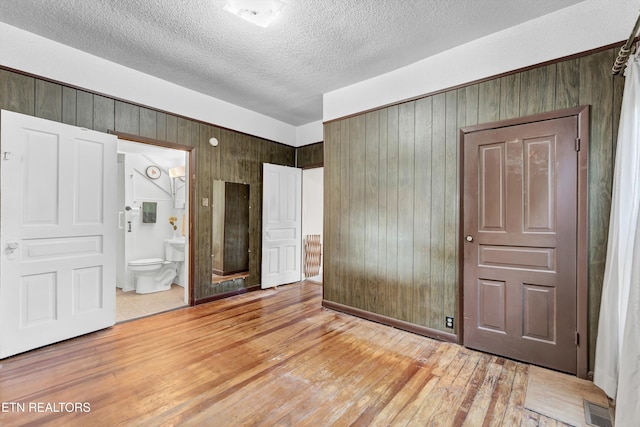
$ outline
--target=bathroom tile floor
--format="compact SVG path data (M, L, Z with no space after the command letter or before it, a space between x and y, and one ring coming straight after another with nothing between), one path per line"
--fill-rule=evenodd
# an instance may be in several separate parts
M138 294L134 291L124 292L118 288L116 290L116 322L120 322L142 317L177 308L187 306L184 297L184 288L175 284L173 284L170 290L146 294Z

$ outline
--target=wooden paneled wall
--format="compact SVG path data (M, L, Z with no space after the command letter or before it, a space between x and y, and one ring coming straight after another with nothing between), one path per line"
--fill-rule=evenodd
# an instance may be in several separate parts
M0 69L0 108L104 132L111 130L174 143L195 147L196 165L195 191L192 195L196 202L193 217L195 252L194 294L195 300L204 299L232 289L211 286L211 232L212 224L210 207L202 206L201 200L205 197L211 199L213 179L250 184L250 275L243 285L250 288L260 282L261 264L262 178L262 162L293 166L295 162L295 148L178 116L162 112L4 69ZM212 147L208 142L211 137L216 137L219 141L218 147Z
M323 142L313 144L304 146L296 148L296 167L301 168L319 167L323 165L324 161L324 157Z
M459 255L460 151L459 131L461 127L583 105L591 105L589 180L589 365L592 370L602 282L605 262L615 146L624 79L613 77L610 70L616 53L614 48L602 51L470 85L347 118L326 123L324 130L325 169L324 276L324 300L336 303L439 331L456 333L458 329L445 329L445 316L454 316L456 326L461 322L458 306L460 284Z

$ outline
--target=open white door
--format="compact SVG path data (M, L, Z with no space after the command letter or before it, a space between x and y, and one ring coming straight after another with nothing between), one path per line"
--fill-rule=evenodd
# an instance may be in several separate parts
M114 325L115 320L115 252L117 211L116 206L116 136L110 135L2 110L1 114L0 161L0 359L5 357Z
M264 163L263 168L263 208L262 253L262 276L261 285L263 289L301 280L301 169Z

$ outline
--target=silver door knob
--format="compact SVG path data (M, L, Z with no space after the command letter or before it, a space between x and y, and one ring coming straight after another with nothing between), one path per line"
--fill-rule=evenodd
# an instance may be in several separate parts
M465 238L467 242L473 242L474 239L473 236L469 235L468 234Z

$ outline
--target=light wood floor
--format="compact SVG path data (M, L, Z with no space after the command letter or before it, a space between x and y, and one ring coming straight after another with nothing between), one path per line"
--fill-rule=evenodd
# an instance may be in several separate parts
M474 351L457 345L435 341L320 307L322 287L317 284L305 282L270 290L253 292L195 307L186 308L117 325L112 328L0 361L0 426L22 425L137 426L179 425L208 426L259 426L404 425L506 425L566 425L524 407L530 366Z

